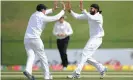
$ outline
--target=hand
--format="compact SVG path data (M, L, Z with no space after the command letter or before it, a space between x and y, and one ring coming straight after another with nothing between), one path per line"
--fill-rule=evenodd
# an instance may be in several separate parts
M65 37L67 35L64 33L60 33L62 34L57 34L57 36L61 37Z
M83 4L82 0L80 0L80 10L83 11Z
M58 2L56 1L54 1L54 6L53 11L59 8L58 6Z
M66 10L66 7L64 2L59 2L62 4L63 10Z
M61 36L64 37L67 35L64 33L62 33Z
M71 10L72 8L69 0L67 3L67 9L70 14L71 12Z

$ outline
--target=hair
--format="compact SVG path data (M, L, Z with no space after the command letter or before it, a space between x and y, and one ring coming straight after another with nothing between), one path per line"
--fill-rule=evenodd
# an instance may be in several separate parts
M36 8L37 11L42 11L42 9L46 10L48 8L43 4L38 4Z
M97 12L99 12L101 15L102 11L101 10Z
M63 18L64 20L64 16L60 17L60 19Z

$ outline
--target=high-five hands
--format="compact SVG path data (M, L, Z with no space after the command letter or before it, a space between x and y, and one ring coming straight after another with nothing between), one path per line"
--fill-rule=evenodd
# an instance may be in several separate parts
M69 0L67 3L67 9L70 14L71 12L71 10L72 8ZM84 1L80 0L80 4L79 7L82 12L83 10L83 2Z
M54 8L52 9L53 11L59 8L58 6L58 2L56 1L54 1ZM62 4L63 10L66 10L66 7L64 2L59 2Z
M70 1L67 1L66 5L63 1L59 3L61 3L62 4L63 10L67 10L70 14L71 12L72 7ZM54 6L53 10L55 10L59 8L58 6L58 2L56 1L54 2ZM80 0L80 4L79 7L82 12L83 10L83 2L84 1Z

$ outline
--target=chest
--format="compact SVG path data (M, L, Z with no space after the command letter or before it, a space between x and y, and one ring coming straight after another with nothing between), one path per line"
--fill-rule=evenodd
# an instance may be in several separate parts
M67 25L63 24L59 24L55 27L57 27L57 29L62 30L66 30L67 29Z

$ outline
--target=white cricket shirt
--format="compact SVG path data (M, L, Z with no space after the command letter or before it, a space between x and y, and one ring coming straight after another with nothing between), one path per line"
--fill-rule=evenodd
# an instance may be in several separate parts
M30 19L29 20L25 35L24 39L25 38L40 38L41 34L44 29L47 22L50 22L55 21L60 19L60 16L61 18L64 14L65 13L64 10L61 10L61 12L54 16L49 16L45 15L51 13L52 13L52 9L48 9L47 11L46 9L46 14L42 14L44 13L37 11L31 15Z
M66 21L63 21L63 23L61 23L58 21L57 21L54 26L53 30L53 34L58 38L56 39L62 39L66 38L66 37L71 35L72 33L73 35L73 31L70 24ZM61 34L64 33L67 35L63 37L61 37L56 34Z
M83 14L78 14L74 12L71 10L71 12L72 16L76 18L77 19L84 19L88 20L89 27L90 33L90 37L103 37L104 35L104 31L102 25L103 27L103 18L101 14L99 12L94 15L92 15L85 10L82 11Z

